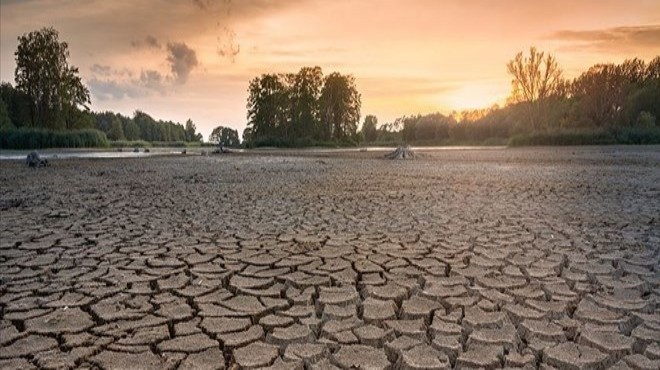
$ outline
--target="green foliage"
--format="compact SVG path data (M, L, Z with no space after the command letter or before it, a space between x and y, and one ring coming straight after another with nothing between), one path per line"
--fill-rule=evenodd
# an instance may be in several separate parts
M360 115L360 96L355 87L354 77L333 73L323 79L320 67L306 68L301 69L297 74L264 74L251 80L248 91L249 95L247 103L249 131L244 132L246 145L260 145L260 143L268 143L276 145L293 145L303 139L313 142L321 140L330 141L357 140L357 127Z
M0 97L5 103L7 107L7 114L13 125L17 127L30 127L32 124L30 113L30 103L27 95L15 89L11 84L2 82L0 85Z
M324 123L321 133L321 137L325 140L344 140L355 136L360 117L361 101L361 97L355 86L355 80L353 76L340 74L335 72L327 76L324 81L324 85L319 100L321 116Z
M522 135L516 135L509 140L509 146L524 146L547 145L557 146L564 145L599 145L622 144L660 144L660 128L654 127L624 127L624 128L568 130L562 130L550 132L539 132Z
M1 96L0 97L0 131L15 128L10 118L9 113L7 106Z
M362 138L367 142L372 142L376 140L378 136L377 126L378 122L377 117L373 115L367 115L364 120L361 130Z
M652 114L649 112L643 111L639 113L639 114L636 121L636 126L650 128L655 126L656 124L656 117Z
M222 126L217 126L212 132L209 137L209 142L211 143L229 147L235 147L240 145L240 141L238 136L238 132L237 130Z
M126 139L124 134L123 127L121 120L117 117L113 117L110 127L107 133L108 138L111 140L124 140Z
M203 137L200 133L196 133L196 126L191 119L186 120L185 129L185 141L192 142L196 141L198 142L202 141Z
M0 131L0 149L34 149L57 148L91 148L108 147L108 142L105 134L97 130L91 129L66 131L30 128L20 128Z
M77 68L69 65L67 60L69 56L68 43L59 41L59 34L54 28L44 28L40 30L31 32L18 37L18 47L16 53L16 68L15 73L16 89L27 96L30 106L30 123L21 126L30 126L55 129L72 129L77 121L70 116L77 111L79 106L85 107L90 102L88 89L82 84Z
M149 115L141 111L135 111L133 118L110 112L106 112L92 113L94 121L94 127L104 132L111 140L120 141L126 140L131 141L142 140L150 142L192 142L187 139L192 138L194 142L201 142L201 134L195 132L196 128L193 122L189 119L185 127L181 124L170 121L155 120Z

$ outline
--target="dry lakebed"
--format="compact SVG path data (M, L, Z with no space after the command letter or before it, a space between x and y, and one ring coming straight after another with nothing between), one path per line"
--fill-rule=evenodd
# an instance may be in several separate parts
M0 160L0 368L5 369L382 369L466 369L470 368L585 369L660 369L660 147L609 147L435 150L420 151L414 160L383 160L383 152L260 151L209 156L187 155L116 159L52 159L50 168L28 169L22 161Z

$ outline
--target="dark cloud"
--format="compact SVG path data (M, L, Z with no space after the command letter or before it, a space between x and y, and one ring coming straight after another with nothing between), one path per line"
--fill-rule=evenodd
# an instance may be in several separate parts
M148 95L148 92L140 89L130 82L125 82L109 79L103 79L103 80L93 77L87 81L87 83L93 96L97 99L103 101L113 99L119 100L125 97L134 98L142 97Z
M144 87L148 89L163 92L165 91L165 85L164 87L165 79L161 73L155 70L143 70L140 75L139 84Z
M168 52L167 61L170 65L174 81L179 84L182 84L186 82L191 71L200 64L199 63L195 51L186 45L185 43L172 42L167 44L167 50Z
M660 25L649 25L645 26L621 27L593 30L561 30L547 37L549 39L570 43L564 48L572 50L588 49L603 52L614 52L644 50L649 51L658 50L660 47Z
M138 48L144 47L149 48L160 49L162 45L160 43L156 37L152 35L148 35L142 40L135 40L131 41L131 46Z
M111 67L107 65L94 64L90 67L90 71L97 75L105 76L109 76L112 72L112 71Z
M240 45L236 41L236 34L231 28L225 27L222 32L222 35L217 37L218 42L217 53L221 56L229 59L234 63L236 57L240 51Z

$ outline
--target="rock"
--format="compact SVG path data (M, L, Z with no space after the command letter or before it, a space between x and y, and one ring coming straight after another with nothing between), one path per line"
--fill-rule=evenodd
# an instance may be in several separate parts
M28 154L26 159L26 163L29 167L36 168L41 167L45 167L49 165L48 160L41 158L37 151L33 151Z

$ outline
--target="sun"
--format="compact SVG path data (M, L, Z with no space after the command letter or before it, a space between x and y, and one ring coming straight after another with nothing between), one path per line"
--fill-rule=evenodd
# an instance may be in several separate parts
M488 85L476 85L472 84L463 86L447 94L448 105L454 110L479 109L489 107L495 104L501 104L504 102L506 95L501 86L486 84Z

